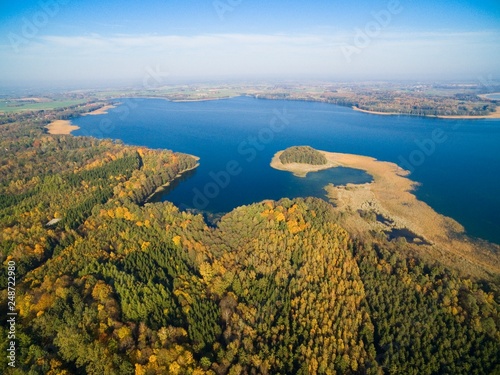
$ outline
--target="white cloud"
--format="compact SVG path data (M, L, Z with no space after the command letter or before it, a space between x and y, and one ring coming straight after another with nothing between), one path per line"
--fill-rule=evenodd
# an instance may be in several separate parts
M187 36L167 35L163 36L157 35L144 35L140 36L120 35L105 37L98 35L80 36L76 37L54 36L47 36L39 38L49 46L54 46L74 48L109 48L118 47L135 48L140 47L144 48L153 47L160 45L172 48L204 48L211 46L232 44L237 45L296 45L307 46L325 42L325 36L319 36L310 35L298 36L276 35L254 34L208 34L204 35Z
M356 47L356 31L326 33L320 34L205 34L189 36L179 35L131 35L119 34L108 36L95 34L80 36L41 36L32 40L17 53L8 45L0 46L0 79L75 79L140 78L147 67L160 65L174 77L181 78L191 76L208 78L221 75L308 75L363 77L392 74L402 76L422 75L430 73L463 74L467 72L472 75L480 73L498 74L497 62L500 58L500 33L496 31L470 32L397 32L393 30L383 30L347 60L340 47L348 45Z

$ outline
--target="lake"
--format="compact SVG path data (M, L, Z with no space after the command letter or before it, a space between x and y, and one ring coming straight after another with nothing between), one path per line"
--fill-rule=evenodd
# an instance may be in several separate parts
M500 100L500 93L492 93L490 94L485 94L484 96L489 99L494 100Z
M349 108L323 103L298 101L262 100L246 97L238 97L226 100L175 103L160 99L120 99L121 104L104 115L80 117L72 121L81 128L73 134L124 140L128 144L146 146L152 148L165 148L200 156L200 167L191 172L156 199L171 201L182 209L192 208L215 214L227 212L238 206L268 199L305 196L325 197L323 188L327 183L342 184L349 182L360 183L369 181L370 177L364 172L347 168L337 168L308 174L307 178L298 178L289 173L272 169L269 164L274 153L294 145L307 145L323 150L372 156L380 160L391 161L412 172L410 177L421 184L414 193L438 212L451 217L464 225L469 235L500 243L500 197L498 193L500 181L500 120L454 120L401 116L377 116L354 111Z

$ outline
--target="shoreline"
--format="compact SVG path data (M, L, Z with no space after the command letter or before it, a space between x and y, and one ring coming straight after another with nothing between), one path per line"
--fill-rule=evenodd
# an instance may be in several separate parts
M116 108L116 105L108 104L110 105L105 105L102 107L93 111L87 113L81 114L81 116L96 115L98 115L107 114L110 109Z
M479 97L486 100L495 101L500 101L500 92L495 92L497 93L492 93L482 94L476 95ZM491 95L499 96L499 99L497 99L489 97Z
M360 108L355 106L350 107L355 111L361 112L364 113L377 115L392 116L397 115L410 116L407 114L400 113L394 112L382 112L366 110Z
M179 172L174 178L173 180L166 183L160 186L144 200L143 205L144 205L151 202L148 202L156 195L161 192L165 190L165 188L169 187L171 183L172 183L179 178L183 176L183 174L188 173L186 172L192 171L199 167L200 163L197 162L196 165L191 168L189 168ZM189 154L185 154L193 157L196 161L200 161L200 157Z
M199 99L172 99L166 96L145 96L135 95L137 96L133 96L113 97L116 99L159 99L168 101L174 103L181 103L198 102L213 101L222 100L226 100L239 97L240 95L225 97L201 98Z
M315 172L336 167L341 166L339 163L334 161L327 158L327 163L320 165L315 165L300 163L291 163L283 164L280 159L280 157L283 151L278 151L273 157L270 164L271 167L278 170L290 172L296 177L305 178L309 172ZM323 154L326 153L323 151L319 151Z
M372 231L383 233L388 230L406 228L430 244L410 242L408 247L431 260L438 260L451 267L457 268L466 274L471 274L477 277L489 277L500 274L500 259L499 255L500 246L491 243L486 244L467 236L463 226L452 218L439 214L425 202L418 200L413 193L418 183L408 178L409 172L392 162L380 161L372 157L358 155L329 152L318 150L327 158L328 164L323 166L323 169L339 166L362 170L373 176L373 181L365 184L348 184L344 186L335 186L331 183L325 187L328 198L338 212L350 213L343 216L341 224L352 233L363 237ZM304 176L308 172L321 170L308 165L297 167L296 163L282 164L279 158L281 151L274 155L271 167ZM360 212L371 212L381 216L387 220L368 220L360 216Z
M239 96L231 96L229 97L216 97L212 98L192 99L171 99L165 98L167 99L174 103L182 103L197 102L214 101L221 100L225 100L235 98Z
M351 109L358 112L375 115L388 116L405 116L429 118L450 119L476 120L487 119L500 119L500 106L497 107L495 112L488 115L473 116L467 115L417 115L395 112L385 112L365 110L355 106L350 106ZM161 99L176 103L204 102L209 101L226 100L243 96L249 96L257 99L276 100L296 100L293 99L259 98L252 94L242 94L238 95L223 97L204 98L196 99L171 99L165 96L133 96L128 98L145 99ZM117 106L110 105L94 111L82 115L82 116L91 115L106 114L108 110ZM324 101L318 100L311 100L314 102L325 103ZM331 103L327 103L342 107L342 105ZM304 101L306 100L300 99L297 101Z
M48 134L55 135L72 135L72 132L81 128L73 124L71 120L55 120L50 123L43 128L47 129ZM90 112L79 115L81 116L94 115L98 115L107 114L109 110L116 107L116 105L110 105L106 105L100 108Z
M496 108L496 111L487 116L483 115L479 116L461 115L415 115L402 113L392 112L383 112L371 111L358 108L359 107L352 106L351 108L355 111L370 114L377 115L394 116L398 115L400 116L404 116L421 117L428 118L451 119L457 119L472 120L479 119L477 120L484 119L500 119L500 106Z
M460 116L452 116L454 115L446 116L433 116L435 117L443 119L464 119L468 120L481 119L500 119L500 107L499 105L494 113L493 111L490 115L484 116L464 116L466 115Z
M74 131L80 129L80 127L75 125L69 120L55 120L43 128L46 128L48 133L52 135L70 135L72 131Z

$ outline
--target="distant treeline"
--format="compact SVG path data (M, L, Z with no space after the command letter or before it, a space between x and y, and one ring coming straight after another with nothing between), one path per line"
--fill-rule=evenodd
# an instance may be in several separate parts
M335 91L319 94L283 93L266 93L253 95L259 99L314 101L334 104L342 106L353 107L372 112L393 113L415 116L486 116L496 111L497 106L494 102L482 99L475 95L456 95L452 97L446 97L432 96L420 94L418 95L402 94L398 95L390 92L367 92L342 94Z

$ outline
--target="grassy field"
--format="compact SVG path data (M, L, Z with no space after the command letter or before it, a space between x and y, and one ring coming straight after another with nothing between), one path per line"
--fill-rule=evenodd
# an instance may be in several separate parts
M91 94L99 99L104 99L126 97L159 97L170 98L176 100L182 99L191 100L209 98L223 98L240 95L243 90L231 87L214 87L207 85L192 86L186 85L175 85L177 86L161 87L153 89L134 89L118 91L119 90L100 91Z
M14 100L4 100L0 101L0 113L11 113L24 111L29 110L49 110L79 104L87 102L85 99L76 99L74 100L53 101L49 102L26 102Z

